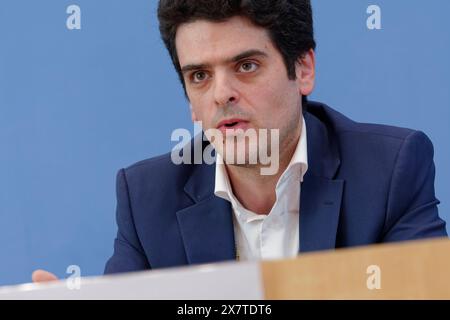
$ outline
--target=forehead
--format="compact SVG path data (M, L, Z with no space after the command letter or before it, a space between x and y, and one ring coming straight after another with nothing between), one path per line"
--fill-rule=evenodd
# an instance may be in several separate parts
M241 17L234 17L222 22L213 22L205 20L199 20L181 25L177 30L176 41L176 45L179 61L181 66L193 63L219 63L242 52L252 49L260 50L269 54L274 48L266 30L251 23L248 19Z

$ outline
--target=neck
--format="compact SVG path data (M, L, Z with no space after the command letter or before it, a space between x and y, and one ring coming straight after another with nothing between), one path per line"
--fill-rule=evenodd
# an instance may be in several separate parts
M288 166L292 158L300 138L300 132L297 136L280 149L280 154L279 169L275 175L261 175L261 165L249 167L226 165L228 176L235 196L245 208L258 214L265 215L269 214L276 201L276 186L281 176Z

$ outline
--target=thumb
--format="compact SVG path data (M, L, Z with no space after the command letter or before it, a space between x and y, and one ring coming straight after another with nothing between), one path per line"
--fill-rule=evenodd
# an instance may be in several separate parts
M44 282L55 281L59 279L53 274L44 270L37 270L32 273L32 281L35 283L39 283Z

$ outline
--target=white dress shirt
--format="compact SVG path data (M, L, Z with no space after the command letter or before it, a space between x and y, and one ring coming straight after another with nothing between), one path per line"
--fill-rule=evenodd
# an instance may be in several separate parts
M215 188L215 195L229 201L232 205L236 249L239 260L275 259L295 257L299 251L299 216L301 183L308 167L307 156L307 147L306 124L302 117L303 122L301 135L295 151L289 164L277 183L276 188L276 201L268 215L259 215L245 208L234 195L225 166L219 152L216 159L221 161L216 161Z

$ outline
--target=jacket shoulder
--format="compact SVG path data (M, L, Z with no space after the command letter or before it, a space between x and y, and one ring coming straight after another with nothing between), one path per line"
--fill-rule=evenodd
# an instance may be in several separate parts
M144 171L148 170L149 169L158 169L156 168L163 169L170 164L171 164L171 153L165 153L167 154L160 155L139 161L126 167L124 170L129 173Z
M356 135L378 137L381 139L385 138L390 139L388 138L403 140L412 134L417 131L412 129L395 126L381 124L365 123L357 122L345 116L339 112L323 103L315 102L308 102L308 112L316 117L328 127L328 129L333 131L333 134L340 136L347 135Z
M162 155L139 161L121 170L124 174L128 185L132 191L141 190L148 190L148 192L157 192L171 185L178 187L184 185L189 178L193 169L194 165L186 164L177 165L172 162L171 153L167 153ZM171 180L171 184L163 183Z

